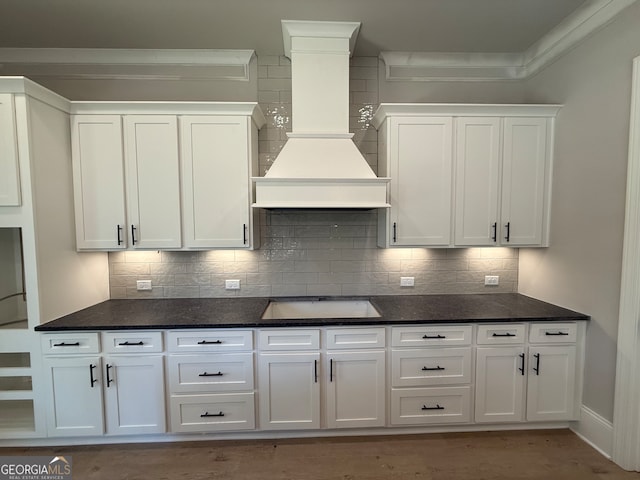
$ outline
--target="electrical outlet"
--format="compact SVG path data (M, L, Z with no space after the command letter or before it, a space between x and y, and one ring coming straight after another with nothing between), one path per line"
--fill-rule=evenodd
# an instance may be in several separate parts
M152 290L152 284L151 280L138 280L136 283L137 290L140 291L145 291Z
M240 280L238 279L233 279L229 280L225 280L225 289L230 290L236 290L240 289Z
M489 275L485 276L485 285L488 286L495 286L499 285L499 276L495 275Z
M413 287L415 283L414 281L414 277L401 277L400 280L400 286L407 287Z

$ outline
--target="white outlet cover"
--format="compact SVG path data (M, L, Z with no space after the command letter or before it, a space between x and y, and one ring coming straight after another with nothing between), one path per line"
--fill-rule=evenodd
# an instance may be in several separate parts
M151 280L138 280L136 283L136 287L138 291L152 290L152 284Z
M415 278L413 277L401 277L400 280L400 285L402 286L409 287L413 287L415 284Z
M235 290L240 289L240 280L238 279L232 279L228 280L225 280L225 289L230 290Z
M485 276L485 285L491 286L495 286L499 285L499 276L495 275L489 275Z

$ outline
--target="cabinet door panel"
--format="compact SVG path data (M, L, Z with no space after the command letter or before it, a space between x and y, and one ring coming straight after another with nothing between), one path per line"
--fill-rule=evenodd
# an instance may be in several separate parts
M450 244L452 177L452 117L440 117L418 118L412 117L391 119L390 149L392 162L391 171L390 204L391 202L390 222L392 245L402 246L421 245L443 246Z
M17 140L16 123L13 96L10 94L0 94L0 206L19 206L21 203L20 190L19 161L17 145Z
M125 201L121 117L117 115L77 115L72 118L72 149L77 249L107 249L112 250L126 248ZM120 234L121 243L118 242L118 227L122 230Z
M541 245L543 241L543 220L547 190L546 182L547 154L547 130L548 120L544 118L504 118L504 136L502 204L502 244L508 246L531 245Z
M181 138L183 165L183 198L184 208L185 246L193 248L222 247L247 247L248 243L250 199L249 194L249 148L247 118L238 116L185 116L181 119Z
M178 137L177 120L175 116L132 115L124 117L125 151L125 158L127 169L128 228L131 235L131 246L135 248L181 248L181 234ZM130 230L135 227L135 236Z

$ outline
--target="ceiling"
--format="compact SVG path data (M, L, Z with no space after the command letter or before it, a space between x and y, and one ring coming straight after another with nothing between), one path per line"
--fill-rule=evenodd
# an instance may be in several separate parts
M283 54L281 19L310 20L358 21L362 23L354 54L361 56L376 56L382 51L459 53L513 53L527 50L573 13L601 0L80 0L0 0L0 48L115 48L138 49L254 49L258 55Z

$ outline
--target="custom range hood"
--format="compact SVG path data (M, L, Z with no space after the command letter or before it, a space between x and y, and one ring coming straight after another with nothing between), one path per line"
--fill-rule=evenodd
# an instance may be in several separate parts
M264 177L252 177L256 187L254 208L346 208L363 209L387 207L387 186L390 179L377 177L352 140L353 134L349 133L349 60L360 26L358 22L315 22L282 20L285 54L291 59L292 73L292 133L288 133L288 140Z

